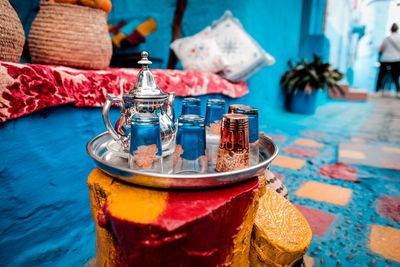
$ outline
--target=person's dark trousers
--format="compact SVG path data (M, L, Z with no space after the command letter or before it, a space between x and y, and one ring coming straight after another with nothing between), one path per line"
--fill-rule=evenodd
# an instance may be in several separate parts
M387 71L390 71L392 77L392 79L395 84L397 92L400 92L399 80L400 72L400 61L398 62L381 62L376 86L376 91L378 91L383 88L381 86L382 80Z

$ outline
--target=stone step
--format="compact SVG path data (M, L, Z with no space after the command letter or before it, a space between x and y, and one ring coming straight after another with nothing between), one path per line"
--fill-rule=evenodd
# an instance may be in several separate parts
M353 101L367 101L368 97L368 93L366 90L362 89L357 89L351 88L347 85L339 85L341 86L343 91L344 91L344 95L343 95L340 93L335 91L329 90L328 94L330 98L335 99L343 99Z

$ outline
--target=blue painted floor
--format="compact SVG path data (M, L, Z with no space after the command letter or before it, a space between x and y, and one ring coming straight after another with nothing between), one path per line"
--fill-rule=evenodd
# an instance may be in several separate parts
M336 163L338 158L338 148L340 143L355 143L359 145L371 144L394 147L396 153L400 153L400 143L383 143L378 140L357 138L359 130L362 126L369 123L368 117L373 112L379 111L374 103L350 102L337 101L321 106L315 115L307 116L282 112L273 117L267 119L261 128L275 140L279 147L281 155L305 160L305 164L299 171L272 165L271 170L279 176L288 188L290 200L294 203L311 209L312 220L310 224L315 231L310 248L307 254L309 266L400 266L400 262L387 257L371 249L370 241L371 229L377 225L396 229L400 236L400 221L396 221L389 216L385 218L385 214L379 214L377 210L378 202L386 199L384 195L397 200L397 219L400 214L400 171L391 169L382 169L359 165L351 165L356 169L358 180L354 182L341 179L334 179L320 175L320 169L325 165L331 165ZM349 200L345 205L334 204L327 201L320 201L302 196L298 196L297 191L310 181L331 185L335 185L353 191ZM285 152L285 148L293 146L311 150L319 150L319 155L312 157L303 157ZM308 147L295 144L297 139L310 139L322 144L323 148ZM400 244L399 239L395 239L398 243L393 244L392 253L400 254ZM400 169L400 161L396 164ZM340 190L333 193L339 195ZM398 100L398 107L400 107L400 100Z

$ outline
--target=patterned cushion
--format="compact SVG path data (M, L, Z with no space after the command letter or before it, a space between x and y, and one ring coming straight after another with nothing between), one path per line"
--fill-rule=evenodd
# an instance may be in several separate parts
M224 15L210 26L193 36L175 40L171 45L171 47L181 62L184 69L206 72L220 72L222 77L231 81L236 82L245 81L263 67L273 64L275 60L272 56L265 52L259 45L243 28L241 24L237 19L233 17L230 11L226 11Z
M225 66L223 55L220 50L216 42L210 35L211 28L207 27L202 31L193 36L184 38L178 39L171 43L170 47L174 52L181 62L182 65L185 70L198 70L196 71L215 73L223 70Z
M218 20L213 23L211 27L211 35L216 41L222 53L227 65L221 76L227 79L235 82L240 81L244 81L254 74L264 66L272 65L275 61L273 57L264 51L254 39L246 32L241 24L237 19L233 17L230 11L226 11L224 15Z

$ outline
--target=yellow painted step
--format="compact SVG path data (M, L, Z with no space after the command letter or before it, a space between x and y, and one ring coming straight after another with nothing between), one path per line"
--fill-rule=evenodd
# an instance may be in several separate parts
M261 266L291 266L304 255L307 251L311 242L312 234L311 228L306 220L297 208L285 198L281 196L272 189L267 187L264 195L260 197L258 210L253 228L250 252L250 266L254 267Z

